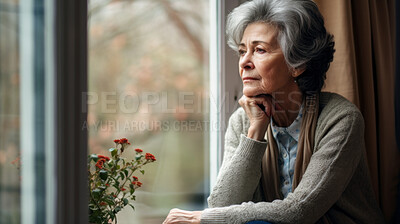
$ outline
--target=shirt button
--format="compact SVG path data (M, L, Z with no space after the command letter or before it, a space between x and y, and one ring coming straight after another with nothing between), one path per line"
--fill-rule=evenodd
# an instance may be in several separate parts
M285 159L287 157L287 153L284 153L283 156Z
M288 183L290 182L286 180L284 183L286 185L290 184Z

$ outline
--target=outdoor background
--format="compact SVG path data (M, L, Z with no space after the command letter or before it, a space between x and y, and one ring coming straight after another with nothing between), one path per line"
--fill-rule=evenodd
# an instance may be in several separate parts
M123 1L91 0L89 7L88 31L89 35L89 91L87 98L89 106L87 127L89 131L89 153L99 153L108 155L108 149L114 146L113 139L125 137L132 141L131 150L127 150L126 157L132 157L134 148L140 148L155 155L158 161L145 166L146 175L136 174L144 186L137 191L136 212L127 206L119 216L118 223L161 223L171 209L176 207L191 210L204 208L209 187L208 154L209 117L208 76L209 4L208 0L133 0Z
M81 126L89 132L88 147L90 153L99 153L108 155L108 149L114 146L113 139L127 137L132 144L125 153L125 157L132 157L135 148L140 148L155 155L158 161L145 166L146 175L136 174L144 185L136 192L135 211L128 207L118 214L120 224L129 223L161 223L171 209L177 207L190 210L196 210L204 208L209 189L209 81L208 53L209 27L209 0L90 0L88 13L89 73L88 93L82 95L82 103L88 102L88 121ZM24 108L20 98L19 11L19 0L0 0L0 223L20 223L21 208L20 197L20 173L18 168L20 155L20 113Z
M19 0L0 0L0 223L20 223L20 173L18 168L20 152L20 104L19 55L19 25L18 10Z

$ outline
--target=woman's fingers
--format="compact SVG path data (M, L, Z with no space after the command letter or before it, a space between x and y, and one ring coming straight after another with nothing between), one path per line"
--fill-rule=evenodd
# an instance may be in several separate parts
M176 209L172 209L163 223L164 224L190 224L188 223L194 224L198 224L200 223L202 211L187 211L178 209L174 208Z
M260 114L261 110L263 112L269 117L272 115L273 109L272 97L268 95L259 95L261 96L252 97L242 96L240 100L239 99L239 104L244 108L246 112L250 112L252 113L247 115L252 115L256 117L263 115L264 114Z
M250 124L247 137L252 138L256 140L260 140L264 139L264 136L270 121L270 118L274 112L273 105L273 98L269 95L259 95L261 96L251 97L243 96L239 101L239 103L245 111L248 118L249 118Z

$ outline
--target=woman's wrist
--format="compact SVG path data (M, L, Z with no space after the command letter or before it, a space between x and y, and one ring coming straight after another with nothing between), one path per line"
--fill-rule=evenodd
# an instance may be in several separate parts
M258 128L250 127L248 131L247 137L258 141L264 141L265 137L265 134L268 126L260 128Z

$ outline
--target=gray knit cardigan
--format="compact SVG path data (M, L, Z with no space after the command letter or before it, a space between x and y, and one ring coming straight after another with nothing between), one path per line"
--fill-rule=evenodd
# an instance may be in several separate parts
M209 208L204 211L201 218L201 224L240 224L255 220L262 220L274 223L316 223L325 213L333 223L343 224L362 223L370 224L384 223L383 216L376 202L370 181L366 160L364 140L364 122L361 114L357 107L339 95L331 93L320 93L320 113L316 129L315 146L309 165L298 187L283 200L276 200L266 203L260 183L262 158L268 142L254 140L246 137L249 126L249 121L243 109L240 108L234 112L229 121L229 125L226 133L224 159L216 183L208 200Z

